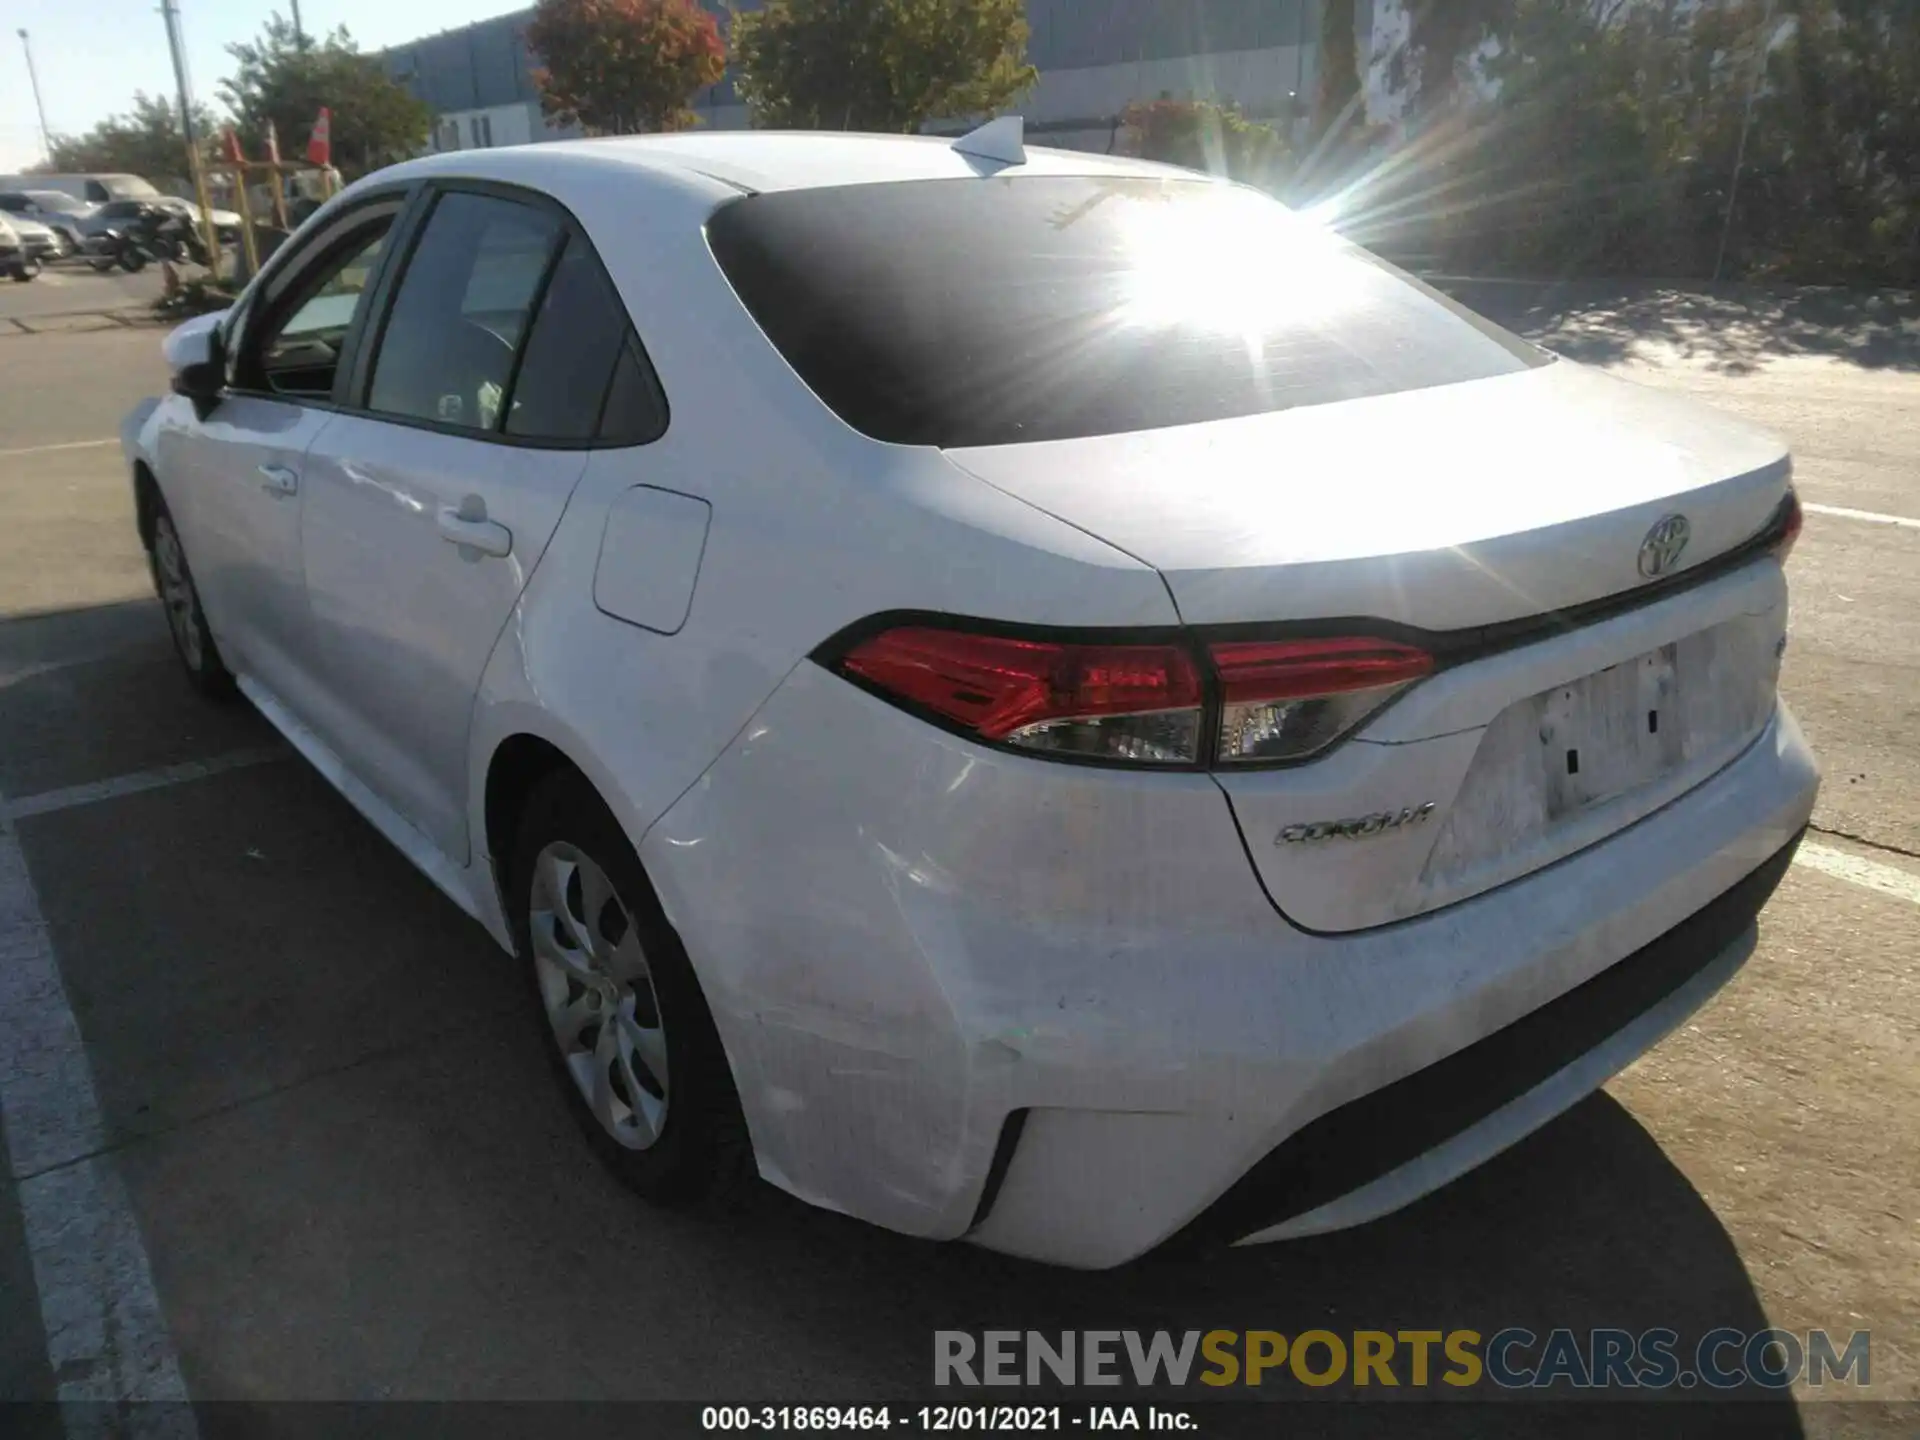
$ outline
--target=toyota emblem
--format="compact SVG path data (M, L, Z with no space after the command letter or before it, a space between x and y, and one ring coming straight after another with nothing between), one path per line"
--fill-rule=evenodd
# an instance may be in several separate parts
M1665 516L1655 523L1643 540L1638 553L1638 570L1646 578L1655 578L1669 573L1677 564L1690 539L1690 525L1685 516L1677 513Z

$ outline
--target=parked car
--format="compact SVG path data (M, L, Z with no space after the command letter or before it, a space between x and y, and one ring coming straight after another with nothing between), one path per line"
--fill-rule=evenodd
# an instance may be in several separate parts
M95 207L59 192L0 191L0 207L14 222L31 221L44 226L53 232L59 244L59 254L68 255L79 250L84 240L80 221Z
M4 274L16 281L27 281L36 278L40 272L42 262L28 249L10 215L0 210L0 274Z
M160 193L151 182L139 176L125 173L94 172L53 174L21 174L0 176L0 190L35 190L60 192L89 203L97 204L120 198L154 198Z
M37 220L21 215L9 214L8 219L26 253L37 261L43 262L60 257L64 252L63 242L56 232Z
M1783 445L1744 423L1553 356L1497 328L1252 190L1139 160L1032 149L1003 121L963 140L720 132L436 154L363 178L313 217L228 310L167 337L174 392L135 411L123 430L139 529L187 679L212 697L239 691L521 967L562 1095L596 1152L643 1196L710 1204L756 1174L812 1202L898 1229L1088 1268L1115 1265L1169 1240L1268 1241L1363 1223L1447 1182L1565 1110L1681 1023L1736 971L1813 809L1818 770L1777 687L1799 510Z

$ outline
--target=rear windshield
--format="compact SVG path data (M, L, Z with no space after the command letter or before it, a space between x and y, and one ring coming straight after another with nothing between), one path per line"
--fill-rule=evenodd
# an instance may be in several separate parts
M1255 414L1490 377L1544 363L1550 358L1257 192L1201 180L1042 176L905 182L773 192L732 201L709 220L709 245L744 304L803 380L849 424L879 441L945 447L984 446L1119 433Z

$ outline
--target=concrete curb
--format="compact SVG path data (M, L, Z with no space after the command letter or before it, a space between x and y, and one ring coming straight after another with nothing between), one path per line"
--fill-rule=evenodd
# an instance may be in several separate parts
M132 328L160 322L146 305L103 310L97 309L57 312L27 316L0 318L0 337L57 333L76 333L121 328Z

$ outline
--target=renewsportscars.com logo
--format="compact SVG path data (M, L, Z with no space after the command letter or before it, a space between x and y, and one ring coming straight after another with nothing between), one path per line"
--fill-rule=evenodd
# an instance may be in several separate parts
M1238 1331L935 1331L933 1380L937 1386L1233 1386L1475 1387L1489 1384L1504 1389L1733 1389L1748 1385L1781 1390L1803 1380L1814 1387L1841 1381L1863 1389L1871 1384L1870 1331L1849 1331L1843 1344L1827 1331L1712 1329L1688 1344L1672 1329L1554 1329L1543 1335L1516 1326L1485 1335L1472 1330Z

